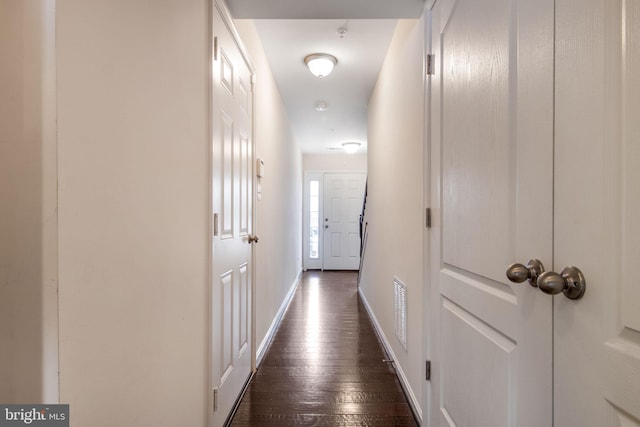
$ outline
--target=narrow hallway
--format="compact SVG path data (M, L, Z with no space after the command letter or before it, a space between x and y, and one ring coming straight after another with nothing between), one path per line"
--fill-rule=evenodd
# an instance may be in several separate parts
M231 423L232 426L296 425L331 426L417 426L412 413L392 366L382 360L386 357L365 308L360 300L357 290L357 272L322 272L310 271L305 273L272 343L248 388Z

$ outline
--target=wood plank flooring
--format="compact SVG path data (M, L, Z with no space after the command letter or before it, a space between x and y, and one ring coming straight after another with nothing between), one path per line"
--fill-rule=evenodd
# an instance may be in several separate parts
M237 426L418 426L391 364L384 362L385 355L366 311L357 292L357 272L306 272L285 315L273 342L251 382L230 425Z

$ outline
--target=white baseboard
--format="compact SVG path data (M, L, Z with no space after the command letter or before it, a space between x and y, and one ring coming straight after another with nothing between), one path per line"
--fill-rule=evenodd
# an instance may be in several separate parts
M415 414L418 416L420 424L423 425L423 416L420 402L418 401L402 368L396 361L397 359L393 350L390 344L368 302L362 291L362 287L357 290L368 313L387 353L394 362L394 366L402 386L409 399L409 402Z
M302 274L302 269L297 275L295 280L291 286L272 322L256 353L256 367L260 364L278 328L283 316L292 300L296 290L301 280Z

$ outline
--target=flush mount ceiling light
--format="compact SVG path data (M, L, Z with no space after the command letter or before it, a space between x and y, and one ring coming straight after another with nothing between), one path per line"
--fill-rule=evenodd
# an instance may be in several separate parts
M337 63L337 58L331 55L322 53L317 53L306 56L304 59L304 62L312 73L317 77L322 78L330 74L334 67Z
M328 108L328 104L325 102L320 102L315 106L315 110L320 111L318 112L323 112L327 110Z
M361 145L361 143L357 142L345 142L341 144L343 148L346 153L351 154L357 152Z

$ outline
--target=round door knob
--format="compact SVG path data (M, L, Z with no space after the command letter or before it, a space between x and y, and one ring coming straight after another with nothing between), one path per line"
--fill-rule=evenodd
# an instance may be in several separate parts
M561 275L555 272L549 271L551 272L544 272L538 279L538 286L543 292L551 295L555 295L560 293L564 290L565 286L565 282Z
M544 266L538 259L531 259L526 266L519 263L515 263L509 266L506 271L506 275L509 280L515 283L521 283L527 280L529 280L530 285L536 287L538 278L544 271Z
M516 263L509 266L507 270L506 274L510 281L517 283L521 283L529 279L529 269L523 264Z
M562 292L568 299L579 299L584 295L586 288L586 281L581 271L576 267L568 266L559 274L555 272L543 272L538 278L538 286L543 292L551 295L555 295Z

